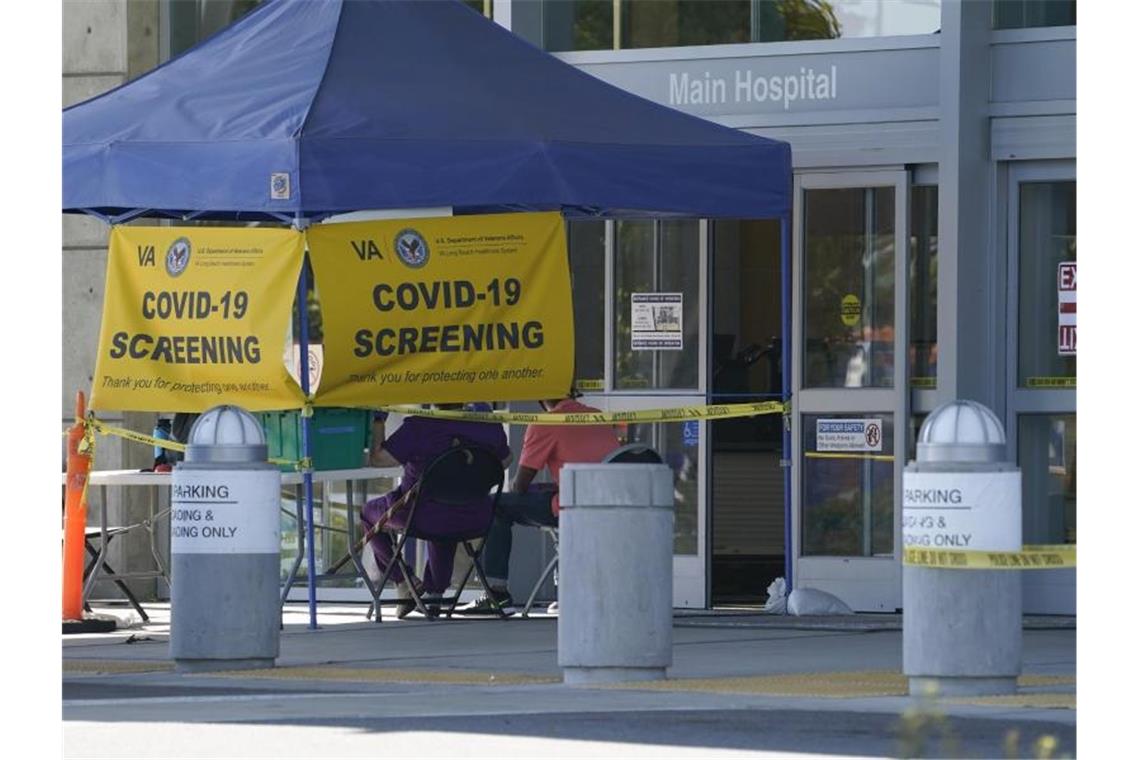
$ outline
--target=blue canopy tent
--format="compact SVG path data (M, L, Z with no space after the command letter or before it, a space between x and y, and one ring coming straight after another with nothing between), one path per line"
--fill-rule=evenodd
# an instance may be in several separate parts
M302 227L333 214L360 210L449 207L457 214L557 209L569 217L637 217L776 218L782 220L784 325L787 332L790 266L791 158L789 145L728 128L658 105L607 84L547 54L460 3L399 0L269 0L223 31L138 79L63 112L63 210L119 223L141 216L240 221L275 220ZM787 399L790 341L784 335L784 395ZM310 571L311 622L315 625L313 575ZM307 394L308 372L304 366L300 375ZM310 535L308 566L314 568Z

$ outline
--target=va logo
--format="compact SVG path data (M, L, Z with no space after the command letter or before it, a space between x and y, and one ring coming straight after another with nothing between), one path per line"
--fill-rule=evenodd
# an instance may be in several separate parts
M155 250L153 245L142 246L141 245L137 247L138 262L139 266L146 266L155 267Z
M372 259L384 259L374 240L367 239L358 241L350 241L353 249L361 261Z
M429 250L425 239L415 229L407 228L398 233L394 241L394 247L397 255L403 263L412 268L420 268L426 264L429 256Z
M187 237L181 237L173 242L168 249L165 259L165 266L167 271L170 276L175 277L179 276L188 266L191 254L191 244Z
M271 189L271 199L276 200L289 200L291 195L290 184L290 175L285 172L271 173L270 191Z

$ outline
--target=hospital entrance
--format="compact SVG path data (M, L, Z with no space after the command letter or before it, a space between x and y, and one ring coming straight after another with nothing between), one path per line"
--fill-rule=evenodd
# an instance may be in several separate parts
M781 466L783 421L780 415L762 415L709 422L709 519L711 526L710 602L712 606L755 605L765 600L768 584L785 573L785 509L784 476ZM781 400L781 373L780 228L777 220L724 220L711 223L711 334L708 403L736 403Z

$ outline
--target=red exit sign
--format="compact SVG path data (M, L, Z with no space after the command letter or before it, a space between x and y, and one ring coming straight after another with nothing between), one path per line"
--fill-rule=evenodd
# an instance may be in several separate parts
M1057 278L1058 302L1058 354L1062 356L1076 356L1076 327L1077 307L1076 262L1063 262L1058 265Z
M1058 265L1058 291L1061 292L1069 291L1076 292L1076 277L1077 267L1076 262L1063 262Z

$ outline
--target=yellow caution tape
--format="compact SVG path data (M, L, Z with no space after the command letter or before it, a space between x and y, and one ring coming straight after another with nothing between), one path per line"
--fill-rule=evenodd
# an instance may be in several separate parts
M1020 552L997 552L952 550L904 549L903 563L907 565L952 569L1017 570L1076 568L1076 545L1025 545Z
M84 436L79 442L77 448L78 452L84 454L89 458L90 466L88 471L83 478L83 487L79 503L85 506L88 505L88 497L90 481L90 467L93 468L95 460L95 438L90 425L85 424L84 429Z
M94 462L95 437L93 428L89 421L94 419L90 413L86 419L76 421L83 423L83 437L78 441L77 448L77 453L85 454ZM63 433L67 436L67 430Z
M385 411L414 416L498 423L541 425L586 425L659 422L680 422L690 420L721 419L785 413L787 407L781 402L745 403L681 407L662 409L598 412L558 413L525 413L500 411L488 412L478 412L459 410L429 409L411 406L380 406Z
M1025 386L1031 388L1076 388L1076 377L1028 377L1025 382Z
M895 458L893 455L879 454L845 453L821 452L804 452L805 458L820 459L846 459L865 460L893 462Z
M132 430L111 426L90 415L86 421L88 430L96 432L102 435L112 435L149 446L182 452L186 451L187 445L168 439L161 439ZM268 462L273 464L290 466L297 470L304 470L305 460L294 460L278 458L268 458ZM93 449L94 439L92 436L91 445Z
M85 455L93 465L95 458L95 439L90 421L95 419L89 415L86 419L82 420L84 424L84 430L83 437L77 442L77 453ZM88 497L90 480L89 472L82 477L82 491L80 499L80 504L86 506L88 503ZM64 431L64 435L67 436L67 431Z
M186 445L169 439L159 439L152 436L128 429L110 426L94 417L88 417L88 427L102 435L111 435L119 437L149 446L155 446L182 452L186 450Z

